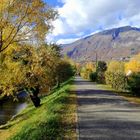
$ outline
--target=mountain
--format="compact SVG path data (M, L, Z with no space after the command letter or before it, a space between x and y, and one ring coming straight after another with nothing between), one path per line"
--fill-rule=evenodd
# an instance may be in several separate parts
M63 49L62 52L63 54L67 54L69 57L78 62L93 61L95 60L97 53L98 59L98 60L102 60L106 61L113 60L127 60L131 58L134 55L138 53L140 53L140 28L133 27L129 26L125 26L125 27L114 28L112 29L103 31L90 36L88 36L70 44L67 44L63 45Z

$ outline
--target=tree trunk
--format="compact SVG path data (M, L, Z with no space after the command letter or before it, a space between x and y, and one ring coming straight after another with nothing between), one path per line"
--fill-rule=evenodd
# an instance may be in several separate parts
M32 94L31 96L30 94L30 97L35 107L39 107L40 105L40 98L38 97L39 91L39 86L34 87L36 88L31 88Z
M39 97L34 95L30 95L30 97L35 107L39 107L40 105L40 98Z

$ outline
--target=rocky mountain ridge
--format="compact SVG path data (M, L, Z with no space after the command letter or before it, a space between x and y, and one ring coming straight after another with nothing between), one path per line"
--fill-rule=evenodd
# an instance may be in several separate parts
M72 43L70 44L63 45L63 49L62 52L63 54L67 54L69 57L78 62L93 61L95 61L96 55L97 53L98 59L98 60L102 60L106 61L113 60L127 60L131 58L134 55L138 53L140 53L140 28L133 27L129 26L124 26L126 27L115 28L108 30L103 31L90 36L88 36Z

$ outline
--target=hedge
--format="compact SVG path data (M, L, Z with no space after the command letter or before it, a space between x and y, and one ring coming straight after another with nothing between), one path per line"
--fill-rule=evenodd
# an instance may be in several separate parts
M106 84L111 85L111 87L117 90L122 90L126 89L127 85L127 80L125 74L122 72L116 71L118 72L113 72L107 71L105 74L105 78Z

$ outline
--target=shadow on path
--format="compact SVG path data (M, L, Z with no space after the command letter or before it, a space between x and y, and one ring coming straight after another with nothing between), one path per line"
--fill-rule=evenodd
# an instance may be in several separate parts
M98 89L95 83L92 83L79 77L76 77L75 81L77 97L78 97L78 114L79 136L79 140L140 140L140 105L138 105L130 103L126 100L114 93L110 91Z

